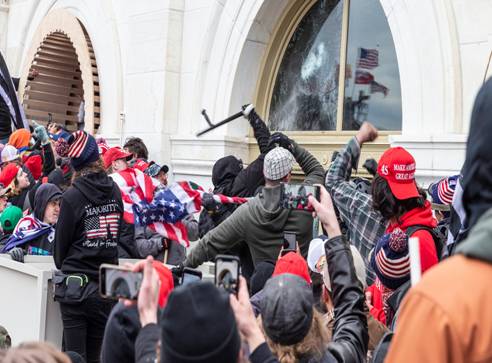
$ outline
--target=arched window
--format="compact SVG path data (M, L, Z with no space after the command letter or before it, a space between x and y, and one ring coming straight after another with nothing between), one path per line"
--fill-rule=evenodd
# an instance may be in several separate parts
M270 93L269 112L270 128L274 130L291 131L349 131L358 129L362 121L370 120L381 130L401 130L401 96L398 64L391 32L384 12L378 0L317 0L301 19L286 46Z

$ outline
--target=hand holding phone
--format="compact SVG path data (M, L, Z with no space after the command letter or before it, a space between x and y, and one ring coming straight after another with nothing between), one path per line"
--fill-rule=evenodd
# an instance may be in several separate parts
M297 252L297 237L295 232L290 232L286 231L285 233L284 231L284 236L282 249L280 253L280 257L290 252L298 253Z
M102 264L100 267L100 285L99 283L101 297L117 300L121 298L131 300L136 300L139 292L143 277L142 272L134 272L127 268L116 265L106 264Z
M215 283L217 287L225 289L228 292L237 296L240 272L240 261L237 256L223 255L217 255L215 261Z
M315 213L314 213L319 219L323 226L327 232L329 238L332 238L341 235L341 230L337 218L334 206L330 195L324 186L320 186L320 201L317 201L313 196L309 197L310 202L313 206Z
M319 186L316 186L304 184L282 183L281 186L282 187L281 202L280 202L282 207L288 209L302 210L309 211L313 211L312 205L309 201L309 197L312 196L317 200L319 200L320 196Z

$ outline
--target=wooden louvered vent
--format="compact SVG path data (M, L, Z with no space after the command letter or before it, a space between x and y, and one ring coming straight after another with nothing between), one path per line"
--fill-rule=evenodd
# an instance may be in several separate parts
M24 93L23 101L26 117L45 124L51 116L53 121L63 125L70 131L77 130L79 107L84 95L80 65L75 48L68 36L61 32L53 32L44 38L35 55L31 65ZM95 58L90 40L86 33L85 34L91 58L92 68L92 76L95 92L94 98L95 102L94 113L94 133L100 125L100 112L99 83Z

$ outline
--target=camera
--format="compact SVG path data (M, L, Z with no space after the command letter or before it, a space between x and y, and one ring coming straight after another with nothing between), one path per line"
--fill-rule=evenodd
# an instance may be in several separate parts
M237 295L238 291L240 270L240 261L237 256L223 255L217 255L215 259L215 283L217 287L222 288L228 292Z

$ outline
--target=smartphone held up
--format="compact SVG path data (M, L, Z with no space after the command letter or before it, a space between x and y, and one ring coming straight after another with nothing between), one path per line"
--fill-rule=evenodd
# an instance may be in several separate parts
M124 267L116 265L106 264L102 264L100 267L100 280L99 287L101 296L110 299L116 300L121 299L137 300L138 294L143 278L143 272L134 272Z
M215 284L216 286L225 290L228 292L237 296L239 283L240 269L240 260L237 256L223 255L217 255L215 261Z
M303 210L311 212L314 210L309 200L309 196L314 196L316 200L320 201L320 190L319 186L316 186L304 184L286 183L282 183L281 186L282 190L281 199L281 207L288 209Z

